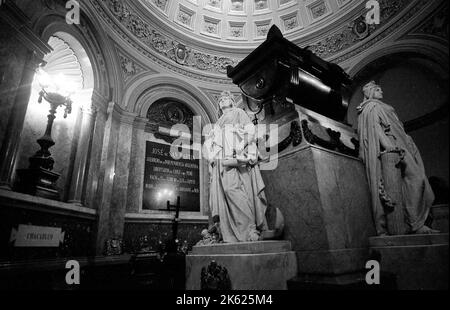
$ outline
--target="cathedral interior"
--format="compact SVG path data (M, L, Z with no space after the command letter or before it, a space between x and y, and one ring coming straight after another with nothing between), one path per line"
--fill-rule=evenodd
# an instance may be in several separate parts
M0 0L0 288L64 290L103 289L198 289L202 288L245 289L361 288L367 261L382 257L381 279L385 289L448 289L448 245L449 119L448 108L449 50L448 1L442 0L82 0ZM268 203L284 214L284 235L266 247L224 248L222 255L194 247L213 222L210 201L211 168L201 155L205 126L216 123L221 116L219 102L223 92L228 90L238 106L248 112L253 124L278 124L281 150L276 169L262 171ZM358 148L366 142L358 140L358 107L364 99L364 85L373 80L383 89L384 100L391 105L419 151L435 198L427 220L429 226L441 232L433 237L407 239L394 236L397 248L377 235L371 212L370 194ZM186 133L192 148L182 159L173 160L171 145ZM235 255L249 255L248 275L239 276ZM293 67L307 65L311 72L328 72L318 87L316 77ZM286 85L310 85L315 91L292 94ZM416 271L416 279L394 263L399 260ZM81 275L66 279L72 265L81 269ZM221 270L215 279L208 281L208 269ZM275 284L273 271L287 276ZM401 252L407 246L416 250L412 255ZM268 87L277 88L255 98ZM175 191L163 184L177 184ZM328 92L322 101L320 90Z

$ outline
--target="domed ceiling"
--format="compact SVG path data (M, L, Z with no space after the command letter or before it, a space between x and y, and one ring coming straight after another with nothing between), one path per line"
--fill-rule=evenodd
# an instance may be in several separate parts
M91 4L113 32L139 52L159 64L183 75L214 83L229 84L229 79L225 78L227 66L237 64L265 40L268 31L272 25L276 25L287 39L301 47L307 47L318 56L326 60L340 63L368 48L380 39L400 27L424 7L430 4L430 0L379 0L380 8L380 25L369 25L365 23L366 1L362 0L101 0L90 0Z
M151 14L172 28L183 34L204 42L229 45L237 47L242 46L248 47L259 45L266 37L268 31L273 24L277 25L288 39L292 40L305 34L336 17L342 17L345 12L361 2L360 1L342 0L138 0Z

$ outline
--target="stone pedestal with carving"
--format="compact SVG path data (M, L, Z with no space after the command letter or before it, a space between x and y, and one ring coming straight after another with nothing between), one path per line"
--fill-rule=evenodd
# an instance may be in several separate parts
M186 257L186 290L212 289L255 290L282 290L287 289L287 281L292 278L297 274L297 264L295 254L291 249L291 243L287 241L264 241L260 242L248 242L229 244L220 244L205 246L194 246L192 251Z
M448 233L446 234L416 235L407 235L376 237L370 238L371 256L377 259L380 263L380 271L389 272L396 275L397 288L402 290L443 289L448 289L448 268L449 264L448 249Z
M300 124L301 138L297 140L297 145L283 146L276 165L271 164L274 160L260 166L266 187L266 193L269 203L282 211L285 219L285 232L284 239L291 241L293 249L296 253L299 275L326 275L330 276L347 274L364 270L369 256L369 237L375 236L370 200L370 196L363 164L358 158L357 147L351 144L356 135L351 128L305 109L298 108L298 118L292 121ZM286 134L281 128L280 135L281 145ZM265 170L266 166L271 169Z

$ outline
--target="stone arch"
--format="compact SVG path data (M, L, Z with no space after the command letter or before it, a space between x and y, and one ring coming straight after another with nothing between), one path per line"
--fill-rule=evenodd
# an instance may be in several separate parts
M183 80L171 76L163 75L151 75L150 77L144 76L134 82L124 96L125 107L127 111L135 113L142 117L146 117L146 114L151 104L156 101L163 98L172 98L186 103L193 111L197 115L201 116L203 124L216 121L216 114L213 103L201 91L191 84Z
M34 26L35 30L40 36L43 41L47 42L50 37L57 33L69 42L72 36L83 47L92 66L93 74L93 82L94 96L97 96L99 101L101 101L101 108L106 110L108 101L119 101L121 96L120 91L123 82L119 79L120 75L120 67L113 53L114 50L105 33L100 33L98 29L102 29L98 23L95 17L90 16L86 10L82 10L81 17L81 23L78 25L74 24L70 25L66 23L65 18L66 11L58 11L39 17Z
M448 49L441 46L434 41L416 40L402 40L388 46L382 46L376 50L372 50L367 55L363 55L362 59L351 66L347 71L351 78L357 77L360 72L370 64L384 57L394 54L400 54L404 53L413 54L443 65L444 65L443 72L448 75Z

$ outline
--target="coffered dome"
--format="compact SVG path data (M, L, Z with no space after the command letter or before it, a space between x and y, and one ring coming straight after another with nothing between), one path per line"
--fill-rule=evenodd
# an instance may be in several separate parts
M147 9L151 18L155 17L170 27L178 31L180 35L188 36L204 43L221 44L225 42L227 46L247 47L259 45L266 37L268 31L272 25L277 25L288 39L293 40L313 31L332 20L343 16L345 12L358 5L360 1L342 0L138 0Z

